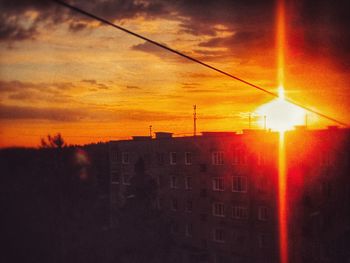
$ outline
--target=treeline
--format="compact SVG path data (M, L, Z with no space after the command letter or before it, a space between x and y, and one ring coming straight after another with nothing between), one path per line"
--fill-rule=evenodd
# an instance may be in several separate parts
M109 215L109 172L108 145L102 143L81 147L49 147L38 149L25 149L17 148L0 150L0 156L2 208L1 217L3 253L1 262L83 262L83 255L91 257L90 246L95 247L91 242L100 234L102 229L108 225Z
M0 150L1 198L2 205L1 222L2 253L0 253L0 262L53 262L83 263L96 262L102 263L133 262L176 262L176 250L169 234L169 222L163 219L159 211L153 208L154 183L145 172L142 159L135 167L136 175L129 190L130 198L120 210L119 215L119 224L110 229L109 168L108 144L104 143L87 145L82 147L74 146L66 147L58 141L58 145L49 141L42 142L42 148L36 149L13 148Z

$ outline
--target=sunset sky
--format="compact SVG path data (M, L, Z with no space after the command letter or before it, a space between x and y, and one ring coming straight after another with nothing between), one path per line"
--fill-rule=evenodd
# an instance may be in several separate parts
M167 131L179 134L192 132L192 106L197 104L198 131L232 131L248 128L248 114L273 99L264 93L195 64L125 33L68 10L50 1L1 0L0 49L0 147L17 146L38 146L42 137L60 132L69 144L79 144L123 138L133 135L149 135L149 124L156 131ZM117 0L100 0L88 1L76 0L69 3L187 54L274 92L277 90L276 22L276 2L256 0L216 0L210 1L188 0L177 1ZM350 123L350 51L350 21L348 1L302 0L286 1L285 78L284 82L285 96L347 123ZM334 124L310 114L309 124L316 128ZM251 126L257 127L261 117L255 116Z

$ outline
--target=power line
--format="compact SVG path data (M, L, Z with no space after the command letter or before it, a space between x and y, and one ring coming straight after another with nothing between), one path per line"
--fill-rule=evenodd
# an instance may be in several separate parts
M88 12L77 7L69 4L63 1L57 0L52 0L65 7L75 11L89 17L127 33L143 40L161 48L178 55L184 58L201 65L222 74L238 81L261 91L278 99L279 95L278 94L270 91L266 89L238 77L206 63L199 60L167 46L151 39L129 30L125 28L115 24L105 19ZM319 116L346 127L349 125L334 118L313 109L307 106L305 106L288 98L283 98L287 102L293 104L307 111L315 114Z

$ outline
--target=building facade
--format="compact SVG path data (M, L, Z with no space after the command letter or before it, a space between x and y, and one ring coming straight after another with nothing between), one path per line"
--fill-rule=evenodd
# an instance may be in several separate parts
M158 132L155 137L135 137L131 140L110 142L111 200L111 224L118 224L118 211L126 202L131 179L135 174L135 164L141 159L145 165L145 173L156 183L156 194L152 204L170 221L169 231L178 247L178 262L258 262L279 262L278 203L278 184L279 134L271 132L247 130L242 133L216 132L203 132L201 136L183 137L173 137L171 133ZM295 130L286 132L284 137L287 192L288 260L295 263L318 262L350 262L349 248L350 244L350 130L333 127L322 130L308 130L304 127L300 127Z
M291 262L326 263L350 262L350 163L350 129L342 129L331 126L327 129L319 130L309 130L302 128L286 133L286 148L288 179L289 222L289 239L293 241L289 246L289 257Z
M131 178L135 175L135 164L141 159L145 165L145 173L153 179L157 186L154 207L159 210L170 222L170 231L172 236L179 248L179 262L277 262L278 258L276 208L276 189L278 153L278 134L270 132L248 130L240 134L225 132L203 132L201 136L183 137L173 137L171 133L157 132L155 138L145 137L135 137L131 140L110 142L111 195L111 224L118 224L118 210L127 201Z

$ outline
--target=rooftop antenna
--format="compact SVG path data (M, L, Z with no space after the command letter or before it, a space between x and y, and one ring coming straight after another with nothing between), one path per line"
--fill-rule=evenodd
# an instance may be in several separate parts
M196 124L197 118L196 109L196 105L193 105L193 124L194 124L193 128L194 128L193 132L193 136L196 136Z
M150 125L149 128L149 135L152 139L152 125Z

